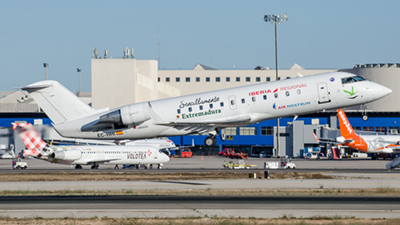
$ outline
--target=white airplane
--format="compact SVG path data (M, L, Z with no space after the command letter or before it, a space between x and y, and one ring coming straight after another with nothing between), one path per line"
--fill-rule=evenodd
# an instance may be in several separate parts
M376 159L376 155L381 154L400 154L400 144L399 146L400 139L400 135L357 135L354 131L345 114L342 109L338 109L337 112L339 121L341 137L335 138L337 142L341 144L362 152L369 153L373 153L373 159Z
M34 99L54 123L54 127L61 136L88 139L108 139L112 140L125 139L139 139L170 136L176 136L199 133L208 133L209 137L205 138L205 146L213 146L217 141L215 137L221 128L243 126L250 125L264 120L282 117L294 116L332 109L362 104L377 100L391 93L390 89L350 73L342 72L333 72L318 75L314 75L227 89L207 92L159 100L132 104L113 109L93 109L79 99L72 93L56 81L43 81L31 84L21 89L28 91Z
M17 130L27 149L28 150L24 150L24 155L34 157L54 163L74 165L76 169L82 169L82 165L92 165L90 169L98 169L100 164L116 165L116 169L118 164L157 164L160 169L162 164L169 161L169 157L157 148L150 146L98 146L91 145L81 146L51 146L44 142L39 136L32 125L28 123L13 123L14 130Z

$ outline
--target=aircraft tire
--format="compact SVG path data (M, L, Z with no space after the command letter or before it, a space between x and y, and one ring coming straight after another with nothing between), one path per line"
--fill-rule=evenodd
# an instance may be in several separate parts
M205 145L208 146L213 146L215 144L216 140L215 137L214 139L210 136L211 137L207 137L204 142ZM215 139L215 141L213 140Z

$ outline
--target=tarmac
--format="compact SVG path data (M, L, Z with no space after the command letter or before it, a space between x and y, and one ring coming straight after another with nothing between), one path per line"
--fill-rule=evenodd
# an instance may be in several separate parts
M332 204L323 201L315 202L312 196L301 202L293 204L275 202L272 204L268 201L244 205L231 200L228 208L226 202L222 204L214 201L198 203L194 202L178 204L175 199L161 205L157 201L147 204L121 204L117 202L109 201L99 204L82 204L70 202L66 204L62 202L37 203L28 201L5 205L0 199L0 216L21 217L41 217L60 218L65 216L86 218L95 216L122 217L139 217L143 218L158 217L177 217L196 216L207 217L211 216L226 217L259 217L276 218L286 216L300 217L325 216L334 216L364 218L398 218L400 214L399 202L392 204L381 202L371 202L367 204L360 202L355 202L351 204L345 202ZM32 191L41 190L166 190L223 189L239 189L245 191L251 189L278 189L339 188L400 188L400 174L397 170L387 171L383 169L388 160L353 159L335 160L321 160L295 159L296 168L303 169L322 170L323 174L341 177L337 179L289 179L279 180L257 179L233 180L187 180L183 177L167 181L103 181L27 182L1 182L0 190L27 190ZM176 158L165 164L163 171L206 170L218 170L226 158L207 156L184 159ZM11 160L0 160L0 173L11 172L31 172L47 170L60 170L77 171L68 165L59 165L33 159L27 159L28 165L28 170L11 170ZM250 158L246 160L246 164L253 164L261 169L265 161L275 161L279 159ZM115 172L123 172L127 170L112 170L112 166L100 166L99 171L111 170ZM131 171L150 171L135 169ZM83 171L92 171L86 167ZM372 172L376 169L379 173Z

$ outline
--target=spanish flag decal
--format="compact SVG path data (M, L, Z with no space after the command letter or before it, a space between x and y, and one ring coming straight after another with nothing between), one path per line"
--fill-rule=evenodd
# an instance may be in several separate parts
M272 92L274 93L278 91L278 87Z
M118 131L117 130L116 135L122 135L123 133L123 131Z

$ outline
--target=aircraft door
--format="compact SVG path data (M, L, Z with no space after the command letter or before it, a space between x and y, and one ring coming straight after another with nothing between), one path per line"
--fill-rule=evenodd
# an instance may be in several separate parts
M329 95L329 93L327 85L324 81L323 83L319 83L317 84L319 99L318 103L320 104L324 103L328 103L331 102Z
M230 96L228 97L229 103L228 103L231 110L235 110L237 107L236 99L235 96L231 95L233 96Z

